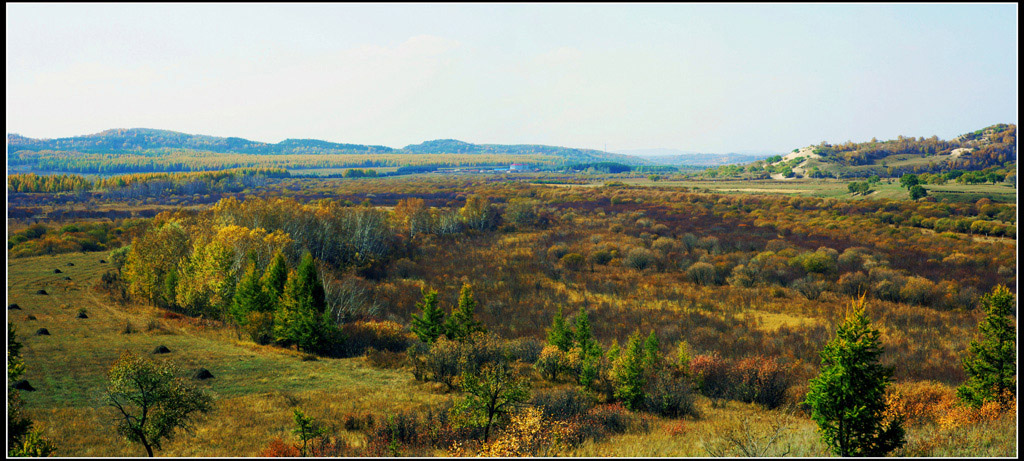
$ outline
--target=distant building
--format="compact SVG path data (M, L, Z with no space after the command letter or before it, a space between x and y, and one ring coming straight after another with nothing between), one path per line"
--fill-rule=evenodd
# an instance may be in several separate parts
M509 168L509 171L526 171L528 168L526 164L516 163L512 163Z

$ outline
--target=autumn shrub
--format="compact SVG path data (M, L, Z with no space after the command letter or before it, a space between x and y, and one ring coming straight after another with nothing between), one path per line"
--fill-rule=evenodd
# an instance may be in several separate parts
M692 282L703 285L710 285L715 283L716 273L715 268L712 264L705 262L697 262L690 266L686 271L686 275Z
M503 341L501 343L502 352L507 359L513 361L518 361L530 364L537 362L545 345L535 338L522 337Z
M686 375L678 370L669 369L666 367L648 376L644 386L644 396L642 406L644 410L662 416L673 418L688 416L699 416L695 403L694 393L694 385Z
M554 420L568 420L584 415L597 404L593 396L582 392L575 388L559 388L561 389L543 390L535 392L528 404L539 409L545 417Z
M622 263L627 267L642 271L644 269L652 265L655 260L655 256L651 251L644 248L634 247L627 250Z
M548 258L555 260L560 260L564 256L569 253L569 248L564 242L560 242L550 247L547 251Z
M583 256L578 253L567 253L561 258L561 262L565 268L574 271L578 271L584 268L586 260Z
M378 351L397 352L405 351L414 339L405 329L402 325L392 321L357 321L343 324L340 329L342 334L345 339L341 346L343 355L348 357L361 355L371 348Z
M588 259L594 264L603 265L607 265L612 259L612 253L607 250L598 250L591 253Z
M842 293L851 296L859 296L868 292L871 286L868 276L862 271L844 273L840 276L836 284L838 290Z
M710 398L717 399L728 398L736 385L730 364L716 352L709 354L697 354L690 360L690 369L702 394Z
M827 285L824 281L816 280L812 277L808 276L797 280L793 283L792 288L798 291L802 295L809 300L817 300L825 290Z
M736 384L732 394L739 400L746 402L759 404L768 409L773 409L782 405L785 401L787 390L790 384L790 371L783 367L775 358L758 355L743 359L737 362L734 369L735 376L733 380Z
M569 357L570 353L562 350L554 345L547 345L541 352L534 366L540 375L549 381L570 380L574 380L579 372L578 366L574 367L572 362Z

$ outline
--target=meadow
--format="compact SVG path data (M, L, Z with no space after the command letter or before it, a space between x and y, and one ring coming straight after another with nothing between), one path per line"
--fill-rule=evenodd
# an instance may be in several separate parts
M7 315L16 327L33 392L21 392L30 417L63 456L139 456L145 452L118 437L103 398L109 366L126 350L174 364L185 379L202 366L215 376L196 384L214 397L215 407L190 434L180 434L157 454L164 456L259 456L277 439L294 444L292 410L299 409L330 427L336 456L491 454L582 456L829 456L804 401L808 381L819 372L821 350L858 296L865 295L868 316L881 333L884 363L895 368L889 403L905 420L907 444L892 454L903 456L1015 456L1016 406L970 410L958 405L954 390L966 380L960 361L984 316L978 300L998 285L1016 287L1015 190L1002 185L929 185L929 201L909 201L906 190L883 180L871 195L851 196L844 180L753 181L652 179L641 175L600 175L572 184L534 184L560 175L421 175L370 179L273 179L238 192L149 196L76 195L20 194L14 200L30 217L9 220L8 302L21 306ZM727 390L716 394L711 368L693 369L692 410L680 417L623 408L620 403L563 375L546 376L540 357L558 311L570 320L587 311L594 338L601 348L625 347L635 332L657 336L661 355L674 364L686 348L693 362L710 363L732 378L752 359L776 363L781 392L773 405L757 404ZM445 416L465 393L434 379L419 379L411 324L426 287L437 290L441 309L452 311L464 285L471 285L479 321L496 344L519 351L520 370L531 389L531 407L553 412L531 423L525 410L498 421L497 440L516 440L516 450L485 444ZM262 343L228 313L229 298L201 303L182 293L186 286L215 298L243 277L247 251L258 251L261 271L276 250L295 268L304 252L312 252L324 283L328 312L342 333L337 347L315 351ZM139 282L142 269L134 261L179 269L177 295ZM181 228L181 253L147 252L145 244L176 227ZM216 244L226 249L224 264L211 272L198 265ZM115 218L69 216L72 210L129 210L129 215ZM192 285L207 279L224 280L223 286ZM574 418L603 422L581 429ZM398 437L395 423L418 419L404 429ZM427 430L429 420L444 433L443 437ZM528 441L520 426L536 428ZM172 352L150 354L160 344ZM52 334L35 336L41 326ZM723 376L721 386L737 385Z

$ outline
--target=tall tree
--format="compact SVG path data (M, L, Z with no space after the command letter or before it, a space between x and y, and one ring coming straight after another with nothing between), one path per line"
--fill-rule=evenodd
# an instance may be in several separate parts
M421 311L421 315L412 314L412 323L411 330L422 341L428 343L432 343L440 336L445 333L445 312L438 306L437 291L424 287L422 291L423 297L422 301L415 305Z
M635 411L641 409L644 398L644 389L646 382L645 372L646 352L644 346L645 341L641 337L639 329L630 336L626 347L619 355L615 361L611 374L615 384L614 397L623 401L627 408Z
M325 349L331 341L336 329L330 315L326 310L325 293L312 256L307 252L298 267L288 278L283 295L275 316L274 334L276 339L286 344L295 344L300 350L308 352L319 352Z
M261 281L261 276L256 267L255 261L250 261L235 291L230 310L232 316L239 325L245 325L250 312L270 312L273 308L273 301Z
M864 310L864 296L852 305L853 311L837 329L836 337L829 341L820 353L822 364L820 374L810 381L810 388L805 401L812 409L812 417L818 425L823 440L836 455L845 457L852 456L883 456L906 443L900 418L889 419L885 416L886 404L885 392L894 370L879 363L879 358L883 352L880 340L880 331L872 328Z
M264 273L262 281L268 292L272 300L277 301L283 294L289 270L284 255L278 251Z
M979 337L970 343L968 355L961 360L968 378L967 382L956 390L960 399L971 406L978 407L987 401L1002 400L1016 395L1016 365L1015 332L1013 321L1014 295L1005 285L999 285L981 299L987 315L978 326Z
M149 456L154 456L153 449L160 449L163 442L172 439L176 429L191 430L198 415L212 410L212 398L183 379L174 377L175 371L168 363L157 364L151 360L125 352L109 371L109 383L106 394L106 403L117 410L118 433L130 441L142 444Z

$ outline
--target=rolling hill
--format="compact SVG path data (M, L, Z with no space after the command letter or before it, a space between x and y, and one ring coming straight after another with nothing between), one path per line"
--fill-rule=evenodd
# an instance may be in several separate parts
M419 166L463 166L505 164L516 162L536 165L559 166L597 162L614 162L632 165L648 165L652 162L641 158L596 150L542 145L476 144L450 139L428 141L399 149L378 145L345 144L313 139L289 139L276 143L266 143L235 137L220 137L189 134L165 130L137 128L133 129L113 129L90 135L52 139L35 139L8 133L8 166L27 171L51 171L92 173L178 171L199 171L243 167L322 168Z
M884 177L897 177L909 173L942 173L954 170L981 170L994 167L1001 168L1017 161L1016 124L997 124L945 141L933 136L929 138L899 137L893 140L881 141L874 139L868 142L835 144L823 143L795 149L791 153L748 165L748 171L765 171L775 177L867 177L873 175Z

